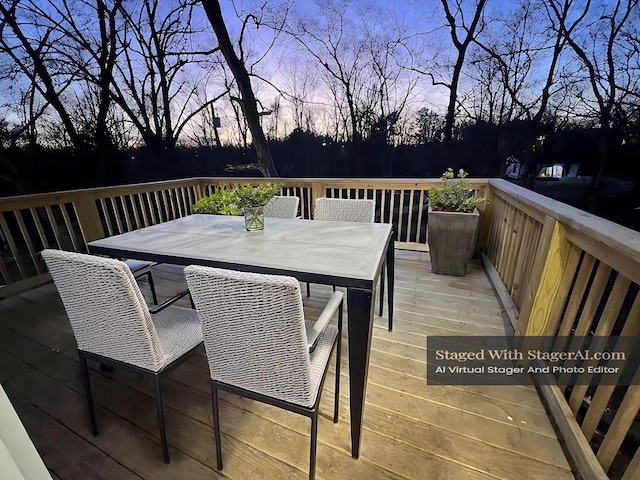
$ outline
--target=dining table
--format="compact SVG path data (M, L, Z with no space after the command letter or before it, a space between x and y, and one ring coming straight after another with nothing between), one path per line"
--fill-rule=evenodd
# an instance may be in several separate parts
M350 417L352 457L359 458L373 326L375 289L382 272L386 270L389 329L393 319L394 273L394 232L391 225L380 223L362 223L274 218L265 218L264 230L246 231L244 217L196 214L92 241L87 244L89 253L119 258L129 258L164 263L183 265L193 264L251 272L292 276L301 281L346 288Z

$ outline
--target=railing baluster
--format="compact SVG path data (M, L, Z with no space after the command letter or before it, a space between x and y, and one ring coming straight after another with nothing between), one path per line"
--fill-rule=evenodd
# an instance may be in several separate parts
M20 275L21 279L27 278L27 274L21 264L21 257L20 253L19 248L14 239L14 237L10 230L7 222L4 213L0 215L0 228L4 232L5 238L10 250L12 257Z
M597 452L596 456L605 471L609 469L627 434L632 424L635 420L640 407L640 385L631 385L628 389L621 403L605 437Z
M19 228L22 234L23 240L27 248L31 262L35 268L38 273L44 273L44 269L41 264L38 260L36 256L36 251L35 249L26 225L24 221L23 212L18 209L15 213Z
M126 226L126 231L130 231L134 229L133 228L131 221L131 216L128 207L127 199L129 198L129 195L123 196L125 195L122 195L117 198L119 198L122 209L123 214L122 215L124 218Z
M37 209L32 207L30 210L39 238L44 249L49 247L45 232L41 222L39 216Z
M130 196L131 202L135 224L136 229L143 227L140 216L139 209L143 209L141 199L139 193L134 193Z
M407 230L405 242L411 242L412 226L413 215L414 203L414 191L413 187L410 191L409 200L409 207L407 223Z
M109 211L107 203L104 198L99 198L100 209L101 209L103 215L107 230L107 236L111 236L115 235L113 225Z

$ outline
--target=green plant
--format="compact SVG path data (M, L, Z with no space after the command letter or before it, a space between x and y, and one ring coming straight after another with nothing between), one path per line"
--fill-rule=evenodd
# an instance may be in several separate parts
M255 207L264 206L272 197L278 193L284 184L282 183L262 183L254 186L248 184L242 185L234 185L229 188L220 188L211 195L200 199L193 205L193 212L200 214L237 215L242 215L242 209L246 207Z
M433 210L439 211L460 212L470 212L487 199L473 195L469 187L469 183L467 179L467 173L462 169L459 170L456 181L453 170L454 169L448 168L441 177L442 181L442 189L431 188L428 193L429 204Z
M242 210L237 204L237 197L234 189L220 188L208 197L204 197L198 200L193 206L193 213L200 214L235 215L242 215Z
M251 207L258 207L266 205L271 199L275 195L280 192L283 185L283 183L261 183L254 186L248 184L235 186L234 188L237 200L237 204L240 208Z

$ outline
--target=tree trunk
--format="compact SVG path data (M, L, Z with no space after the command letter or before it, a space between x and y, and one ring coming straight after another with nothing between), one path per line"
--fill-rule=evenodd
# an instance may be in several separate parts
M454 68L450 89L449 102L445 119L444 134L444 139L446 143L451 143L453 139L453 130L455 118L455 111L457 100L457 94L459 79L464 59L464 53L460 53Z
M593 177L589 188L587 210L591 213L597 214L596 208L601 193L605 170L605 166L608 161L610 147L611 133L609 114L601 115L600 142L599 162L597 172Z
M256 151L259 169L265 177L277 176L276 170L266 138L260 124L260 117L257 108L257 102L251 86L249 75L243 62L235 53L225 24L222 15L219 0L202 0L202 3L219 43L219 47L227 63L233 74L242 97L241 104L248 125L252 135L253 145Z
M455 18L451 11L447 0L441 0L451 35L452 41L458 53L454 68L452 79L450 86L450 98L445 121L444 134L444 141L451 144L453 137L453 130L455 118L455 109L457 101L457 93L459 80L468 47L476 33L476 29L481 19L483 10L487 0L477 0L476 7L472 21L468 28L463 25L463 29L466 33L464 40L460 40L457 33L457 27Z

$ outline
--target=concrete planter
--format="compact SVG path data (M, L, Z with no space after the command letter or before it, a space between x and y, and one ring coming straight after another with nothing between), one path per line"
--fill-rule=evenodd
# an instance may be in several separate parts
M429 206L428 211L428 239L431 261L431 265L433 273L461 276L465 275L474 249L479 226L479 213L477 209L470 213L434 211Z

